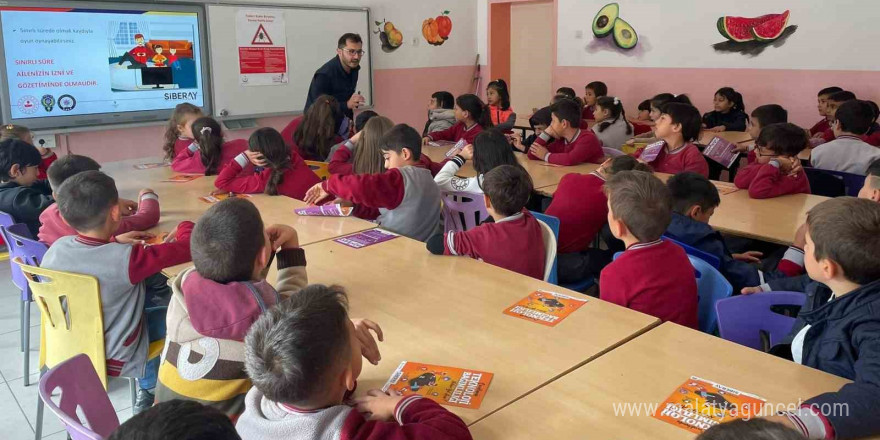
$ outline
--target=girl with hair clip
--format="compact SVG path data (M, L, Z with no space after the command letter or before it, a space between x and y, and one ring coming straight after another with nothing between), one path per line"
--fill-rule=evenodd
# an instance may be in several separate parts
M345 118L335 98L328 95L320 95L315 102L303 115L294 119L280 132L287 146L293 149L305 160L326 161L333 146L345 140L339 133Z
M35 145L33 135L30 129L21 125L8 124L3 126L0 132L0 141L4 141L8 139L15 139L20 140L32 145L37 149L41 156L41 162L38 167L38 179L47 179L46 172L51 164L57 160L57 155L50 149Z
M514 127L516 120L516 114L510 106L510 98L507 84L502 78L489 83L487 87L487 101L491 119L494 126L504 132L510 132Z
M704 114L702 118L703 128L707 131L715 132L730 131L745 131L748 116L745 112L745 107L743 102L742 95L730 87L724 87L717 90L713 100L714 111Z
M474 144L468 145L458 154L449 160L435 177L434 180L442 191L455 192L483 193L482 184L484 175L498 166L507 165L520 166L511 148L506 136L496 128L481 132L476 138ZM473 177L457 177L456 174L467 160L473 160L473 166L479 175Z
M192 130L192 125L195 120L203 116L203 114L200 108L190 103L182 103L177 105L171 115L164 136L163 150L166 162L174 160L181 151L189 147L194 141L195 137Z
M211 117L202 117L192 122L192 131L195 136L195 141L177 155L171 165L172 170L185 173L202 174L208 176L218 174L221 166L227 163L237 155L247 149L247 140L238 139L225 142L220 124Z
M394 123L386 117L377 116L370 119L361 131L356 134L337 148L330 161L328 168L331 174L377 174L385 171L384 160L380 146L382 137L393 127Z
M455 112L456 123L448 129L428 134L423 140L423 145L430 141L446 141L457 142L463 138L467 144L472 144L477 135L482 131L492 127L492 123L488 107L484 104L480 98L472 94L464 94L456 97Z
M302 200L307 190L321 181L299 155L285 144L282 136L276 129L265 127L253 132L248 141L248 150L240 153L222 170L214 184L219 189L215 193L229 192L250 194L261 192L270 195L282 195L296 199ZM242 171L249 163L262 169L250 174L243 174Z
M603 144L604 147L620 150L627 140L631 138L633 131L632 125L627 121L624 108L619 98L605 96L597 99L594 115L597 124L592 128L596 135Z

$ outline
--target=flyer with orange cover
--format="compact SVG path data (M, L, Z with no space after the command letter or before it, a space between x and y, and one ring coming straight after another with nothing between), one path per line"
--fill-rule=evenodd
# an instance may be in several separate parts
M693 376L673 392L656 410L653 417L695 433L700 433L715 425L737 419L747 419L758 417L766 401L765 399L697 377Z
M189 182L203 176L199 175L187 174L178 174L180 175L175 175L161 181L163 182L184 183Z
M481 371L403 361L398 367L383 387L383 391L401 396L417 394L430 399L440 404L472 409L478 409L488 389L494 374Z
M547 326L552 327L556 325L587 302L585 298L577 298L562 294L548 291L537 290L505 310L503 313L512 316Z
M253 196L249 194L238 194L230 192L226 193L210 194L206 196L198 197L201 201L212 204L230 198L250 198Z

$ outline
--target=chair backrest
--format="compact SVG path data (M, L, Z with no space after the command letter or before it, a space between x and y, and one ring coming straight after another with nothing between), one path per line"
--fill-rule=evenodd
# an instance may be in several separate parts
M0 211L0 239L2 239L2 244L6 244L6 240L5 233L1 230L5 227L11 226L11 225L16 223L12 215L7 213L3 211Z
M722 338L743 345L760 350L764 350L764 341L767 341L768 348L781 341L792 329L795 318L772 312L771 307L781 305L800 306L804 304L806 297L804 293L796 292L766 292L755 294L738 296L719 300L715 305L719 333Z
M24 264L19 258L13 260L19 264L27 279L35 301L41 312L41 329L40 366L52 367L78 354L83 353L88 355L102 383L106 389L106 366L102 311L99 282L95 277L84 275L46 269Z
M860 190L864 184L866 176L844 172L812 168L812 167L803 168L807 175L811 188L811 192L816 195L820 195L828 197L849 196L857 197Z
M699 329L706 333L714 333L717 326L717 316L715 312L715 304L718 300L730 297L733 291L731 284L726 280L722 274L708 263L697 257L688 254L689 260L697 272L696 277L699 301L698 304L698 319Z
M451 231L465 231L473 228L480 224L480 222L489 216L482 194L463 192L445 192L442 194L443 200L443 205L444 233Z
M11 276L13 284L20 290L22 300L30 300L31 296L30 289L26 279L19 266L19 265L13 262L14 255L11 255L12 245L7 245L7 247L10 251L10 256ZM26 224L17 223L6 227L8 226L0 226L0 233L4 239L4 242L9 243L8 235L13 234L21 236L26 236L31 234Z
M42 260L48 248L45 244L27 237L28 230L26 225L21 224L17 224L12 226L7 230L6 237L11 260L18 258L25 264L39 267ZM30 289L25 278L17 264L12 263L13 269L13 281L21 291L23 301L31 299ZM14 272L18 272L23 282L21 286L15 281L16 273ZM24 232L27 234L20 234Z
M110 436L115 429L119 427L119 421L111 402L88 356L84 354L79 354L51 368L41 377L39 385L39 396L49 410L57 416L65 427L72 440L99 440ZM57 405L52 399L53 392L60 388L61 396ZM79 406L89 426L87 429L77 413Z
M604 147L602 149L606 157L607 156L612 158L614 157L621 156L627 154L620 150L614 148Z
M708 263L714 268L720 270L721 263L718 257L683 243L668 235L663 235L663 239L670 241L683 248L687 254L699 258Z
M537 219L542 228L542 236L545 247L545 262L544 281L558 285L557 264L557 244L558 240L560 223L559 219L553 216L535 212L531 212L533 216Z
M329 164L325 162L306 160L305 162L314 173L322 180L327 180L331 174L329 170Z

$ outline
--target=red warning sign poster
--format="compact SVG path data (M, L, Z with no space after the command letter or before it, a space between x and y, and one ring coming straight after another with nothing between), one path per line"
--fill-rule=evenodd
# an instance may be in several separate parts
M284 18L284 12L280 10L261 9L259 10L238 10L236 22L236 32L240 75L239 84L243 86L257 86L287 84L289 80L286 47L286 28Z

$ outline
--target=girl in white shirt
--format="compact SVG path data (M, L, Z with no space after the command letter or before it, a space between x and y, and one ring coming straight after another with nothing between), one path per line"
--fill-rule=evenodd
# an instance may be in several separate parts
M598 99L595 107L594 114L596 125L592 128L596 135L603 144L604 147L620 150L625 143L632 137L633 131L633 127L626 119L624 108L620 100L616 97L603 96Z
M520 166L505 135L497 129L491 129L482 132L475 138L474 143L463 148L461 152L450 159L437 174L434 179L441 191L454 192L466 192L483 194L482 185L483 175L495 167L502 165L509 165ZM479 175L473 177L459 177L455 175L467 160L473 160L473 166Z

